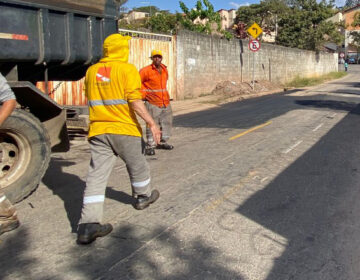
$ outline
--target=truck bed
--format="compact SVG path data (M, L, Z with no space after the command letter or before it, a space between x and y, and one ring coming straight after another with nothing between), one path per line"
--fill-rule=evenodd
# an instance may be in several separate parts
M116 9L113 0L72 0L46 0L19 1L15 0L0 0L0 71L5 74L16 65L19 79L34 82L44 80L44 70L46 69L49 80L77 80L83 76L87 67L101 58L102 54L102 43L107 36L117 32L117 26Z
M21 1L23 2L40 4L48 6L48 7L64 9L91 14L95 14L105 16L116 16L116 10L115 5L113 0L34 0L30 1Z

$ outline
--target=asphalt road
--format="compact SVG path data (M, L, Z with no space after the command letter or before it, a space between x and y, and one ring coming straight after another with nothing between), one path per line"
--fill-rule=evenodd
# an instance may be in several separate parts
M114 230L109 237L103 238L86 247L75 245L75 232L81 209L82 194L90 155L87 143L74 143L69 153L53 155L49 169L37 191L27 199L17 205L22 224L19 230L0 236L0 279L243 279L270 280L293 279L360 280L360 202L360 124L360 66L351 65L348 77L315 88L272 95L223 105L214 109L182 115L175 118L172 142L176 148L172 151L158 151L156 155L148 158L151 168L153 186L162 192L159 201L144 211L133 210L129 181L124 164L119 159L111 176L107 189L104 221L114 224Z

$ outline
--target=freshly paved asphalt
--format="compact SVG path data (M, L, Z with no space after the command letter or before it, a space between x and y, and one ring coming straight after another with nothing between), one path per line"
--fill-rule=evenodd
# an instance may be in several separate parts
M213 109L177 116L175 120L172 142L175 146L174 151L158 151L156 155L148 158L151 168L153 186L162 192L159 201L144 211L133 210L129 181L124 164L119 159L111 176L107 189L104 220L114 225L114 232L87 247L75 245L75 232L81 209L82 194L89 160L89 150L86 143L75 143L68 153L54 154L49 169L37 191L31 196L17 205L22 224L18 230L0 236L0 279L243 279L270 280L293 279L360 280L360 202L360 84L359 80L360 66L351 66L347 77L315 88L272 95L223 105Z

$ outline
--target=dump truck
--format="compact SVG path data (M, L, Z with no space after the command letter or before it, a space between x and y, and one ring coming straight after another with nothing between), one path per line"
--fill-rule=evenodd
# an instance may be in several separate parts
M102 45L105 38L110 34L117 32L117 6L113 0L38 0L28 1L0 0L0 72L5 76L16 96L18 105L16 109L0 128L0 191L5 193L12 203L21 201L33 192L39 184L49 165L51 152L65 152L69 150L69 141L66 124L66 110L49 97L48 88L43 92L36 87L37 81L55 81L68 80L74 81L83 77L88 67L99 60L102 55Z

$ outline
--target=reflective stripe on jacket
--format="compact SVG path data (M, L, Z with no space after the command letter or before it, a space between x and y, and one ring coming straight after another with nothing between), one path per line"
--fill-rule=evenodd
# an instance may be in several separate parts
M129 104L134 101L143 99L140 91L141 85L140 75L134 65L127 63L128 51L128 43L124 44L125 39L122 39L120 34L116 34L112 40L105 40L104 47L104 52L106 55L100 62L90 67L86 73L85 84L85 90L88 100L90 124L89 131L89 137L104 134L118 134L142 137L142 130L136 118L135 113Z
M159 72L153 64L145 67L140 70L140 74L142 83L141 91L144 99L145 99L150 103L154 105L159 107L168 106L170 102L170 98L169 94L167 90L168 73L167 69L165 65L161 64L162 71L161 74Z

